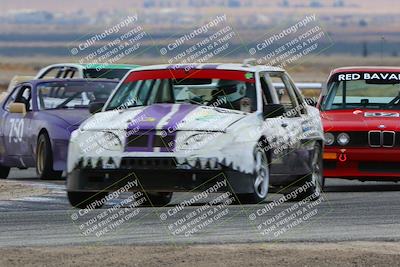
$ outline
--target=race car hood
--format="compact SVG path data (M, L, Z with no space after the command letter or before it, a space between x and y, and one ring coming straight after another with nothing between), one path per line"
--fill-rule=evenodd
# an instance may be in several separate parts
M354 110L345 110L323 111L321 112L321 116L325 131L358 131L383 130L396 131L400 130L400 111L386 110L364 110L356 109Z
M79 126L83 121L89 117L90 117L90 112L86 109L55 109L51 110L46 110L40 111L50 115L51 115L60 119L64 121L71 126L73 125L75 126Z
M179 131L214 131L225 132L227 128L239 120L245 117L246 113L238 111L220 108L187 104L154 104L150 106L131 108L118 111L109 111L96 114L82 126L82 130L98 130L111 129L122 130L129 129L127 130L135 129L143 131L152 130L162 130L170 132Z

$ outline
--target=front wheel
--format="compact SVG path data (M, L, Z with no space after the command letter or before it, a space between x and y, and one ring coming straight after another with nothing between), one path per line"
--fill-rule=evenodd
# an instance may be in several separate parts
M255 204L259 203L263 201L267 198L269 186L269 182L270 174L269 165L267 156L265 152L262 148L258 147L255 151L254 157L255 163L255 174L253 182L253 193L245 194L238 194L237 196L241 204Z
M82 209L88 208L95 209L100 208L104 205L106 201L105 197L107 196L107 192L68 192L67 194L69 202L70 202L71 206Z
M318 200L320 197L324 186L325 180L323 176L323 151L322 146L318 143L316 143L314 148L313 155L311 161L311 173L295 183L295 189L290 192L286 197L291 201L299 201L308 198L312 201Z
M49 137L46 133L41 133L38 139L36 154L36 170L38 175L40 179L45 180L55 180L60 179L62 175L62 171L53 171L53 158L51 144Z
M8 176L10 171L10 167L8 167L0 166L0 179L7 179Z

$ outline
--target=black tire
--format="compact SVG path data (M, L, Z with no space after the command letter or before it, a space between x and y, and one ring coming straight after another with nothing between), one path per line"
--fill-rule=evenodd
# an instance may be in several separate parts
M300 201L309 198L310 201L315 201L319 199L324 186L325 180L323 176L323 151L322 147L319 143L315 143L314 149L313 156L311 160L311 166L312 172L308 175L299 179L293 186L294 187L289 194L285 195L288 201ZM299 190L303 185L306 190ZM298 193L292 193L297 192Z
M169 204L172 198L173 193L171 192L150 192L152 193L147 193L147 195L146 199L149 200L144 203L143 202L144 206L155 206L160 207L165 206Z
M324 191L325 187L325 183L326 181L325 177L322 177L322 181L321 186L322 191Z
M67 192L69 202L72 206L77 208L84 209L88 207L88 206L92 208L101 208L105 203L105 201L100 201L103 199L107 196L108 193L104 192ZM97 201L95 200L99 201L92 207L91 205Z
M10 171L10 167L8 167L0 166L0 179L7 179L8 176Z
M37 144L36 155L36 171L38 175L41 180L56 180L60 179L62 175L62 171L53 171L53 159L51 143L49 137L45 132L39 135Z
M256 167L253 184L254 188L254 192L246 194L237 194L237 198L241 204L257 204L264 201L268 197L269 181L270 175L269 162L268 158L265 152L261 147L256 147L254 154L254 158L256 162Z

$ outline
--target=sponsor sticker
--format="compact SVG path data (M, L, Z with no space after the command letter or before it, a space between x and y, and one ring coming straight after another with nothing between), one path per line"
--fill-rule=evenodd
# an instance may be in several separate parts
M394 81L400 81L400 73L380 72L366 72L362 73L348 73L338 74L337 77L337 81L345 81L364 80L373 80Z

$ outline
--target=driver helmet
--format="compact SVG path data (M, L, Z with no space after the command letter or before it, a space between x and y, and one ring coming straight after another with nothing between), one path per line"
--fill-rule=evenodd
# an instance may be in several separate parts
M245 97L246 93L246 87L245 83L239 81L229 80L221 80L217 83L216 88L216 95L214 96L226 96L228 101L231 102L237 101Z

